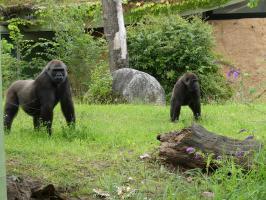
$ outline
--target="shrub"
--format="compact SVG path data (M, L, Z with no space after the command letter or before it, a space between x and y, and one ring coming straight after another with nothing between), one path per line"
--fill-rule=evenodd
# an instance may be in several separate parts
M8 43L7 40L3 39L1 41L2 52L1 50L1 62L2 72L3 88L5 89L17 78L16 67L16 60L15 58L11 56L11 52L13 49L14 48L12 44Z
M16 49L17 51L16 45L13 44L4 39L3 38L1 42L3 48L1 58L2 63L3 85L4 91L13 81L21 79L32 79L37 76L49 60L49 59L43 55L47 54L48 46L45 46L45 42L42 40L36 41L26 40L20 41L20 56L16 58L13 54ZM37 50L41 45L42 50Z
M232 94L230 87L226 83L225 79L220 76L218 72L218 66L214 64L215 58L213 51L214 41L211 27L197 18L186 20L178 16L172 16L154 17L147 16L135 26L128 27L128 40L129 62L131 67L148 73L154 76L163 86L168 97L178 77L187 71L195 72L201 79L202 93L204 99L228 99ZM212 82L215 84L208 84Z
M99 104L105 103L109 103L113 102L112 93L112 76L107 65L108 64L101 64L94 68L91 75L91 81L90 79L89 89L83 98L84 102L89 103L94 103L96 104L101 103Z
M91 72L100 61L106 58L107 45L103 38L94 38L91 34L86 32L87 27L89 20L87 19L94 20L95 10L99 10L100 6L97 4L94 5L86 4L63 6L60 7L56 6L54 1L48 1L50 2L45 9L39 10L36 14L37 22L55 32L54 37L48 39L40 38L37 40L26 40L21 31L21 28L27 25L33 25L29 21L18 18L14 18L9 21L10 38L12 42L12 53L17 53L17 59L12 57L10 52L5 53L5 60L3 61L4 75L8 81L6 83L16 79L33 78L36 76L51 59L60 59L68 66L69 76L71 80L71 84L75 97L82 97L87 90L89 85Z
M201 87L201 92L203 97L204 97L203 101L207 102L211 102L213 101L217 102L221 102L226 100L231 97L232 97L233 93L233 90L228 81L226 81L224 77L221 74L217 73L209 73L205 75L199 74L199 76Z
M91 73L95 66L99 64L100 60L106 55L107 47L105 40L102 38L95 38L89 33L84 32L87 28L88 17L93 17L94 12L91 6L86 4L82 4L79 6L63 6L59 8L51 3L49 7L38 14L39 18L42 22L43 25L47 25L51 27L55 32L55 37L53 38L55 43L54 49L55 55L52 56L52 58L57 58L65 62L65 63L69 68L69 74L71 81L72 87L76 96L82 97L88 89L88 81L90 83ZM100 6L92 7L97 10Z

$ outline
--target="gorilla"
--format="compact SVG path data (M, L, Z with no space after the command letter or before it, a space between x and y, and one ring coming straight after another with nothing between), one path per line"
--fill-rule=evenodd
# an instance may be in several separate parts
M194 117L196 120L200 118L201 113L200 96L200 86L198 80L198 78L194 73L188 72L178 79L178 80L174 86L172 93L171 100L170 113L171 121L174 122L175 120L179 120L180 110L181 110L181 106L186 105L188 105L191 109L193 111Z
M67 71L67 67L62 61L58 60L51 60L45 67L35 80L18 80L11 84L7 91L6 100L4 111L4 124L5 130L10 131L13 120L18 112L19 106L28 114L33 117L34 128L37 129L42 125L46 126L49 135L51 135L51 130L53 118L53 110L59 101L61 105L61 109L66 120L68 125L75 124L75 116L74 107L71 94Z

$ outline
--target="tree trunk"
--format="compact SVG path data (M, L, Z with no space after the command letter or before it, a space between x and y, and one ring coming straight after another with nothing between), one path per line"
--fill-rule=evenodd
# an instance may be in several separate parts
M121 0L102 0L103 12L104 29L105 35L106 36L109 48L109 60L110 70L111 72L121 68L127 67L129 66L128 61L127 47L126 40L126 32L124 22L122 5Z
M202 126L193 124L191 127L185 128L178 132L172 132L165 134L156 136L161 143L159 151L159 155L162 160L170 164L175 167L180 166L187 168L200 168L204 169L208 168L215 169L219 167L221 163L221 159L233 159L237 164L241 165L246 169L250 168L252 164L252 160L254 152L259 152L263 145L256 141L251 137L249 137L243 141L239 140L233 139L210 132L203 128Z

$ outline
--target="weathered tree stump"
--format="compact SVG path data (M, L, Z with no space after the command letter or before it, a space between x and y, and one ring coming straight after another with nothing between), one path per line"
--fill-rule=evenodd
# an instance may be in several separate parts
M221 159L233 159L236 163L240 165L246 169L250 168L253 159L254 152L258 152L262 148L262 144L257 141L252 138L254 137L249 137L242 141L240 140L233 139L213 133L208 131L200 125L193 124L191 127L185 128L178 132L172 132L156 136L161 143L159 150L159 155L161 160L175 167L179 166L187 168L200 168L204 169L209 168L214 169L218 168Z

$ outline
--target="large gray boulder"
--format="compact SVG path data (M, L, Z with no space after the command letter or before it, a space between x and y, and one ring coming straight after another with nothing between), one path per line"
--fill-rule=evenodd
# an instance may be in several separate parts
M150 103L160 105L165 105L165 94L164 90L160 84L155 78L148 74L134 69L128 68L123 68L113 72L113 83L112 88L114 93L119 95L121 96L130 103Z

